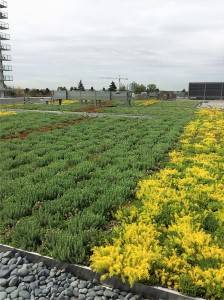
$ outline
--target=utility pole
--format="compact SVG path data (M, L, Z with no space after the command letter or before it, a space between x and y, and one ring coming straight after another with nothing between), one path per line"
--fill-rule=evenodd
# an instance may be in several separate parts
M3 32L9 29L9 27L8 23L7 23L0 21L0 96L1 98L5 96L5 92L7 89L6 84L5 86L5 81L11 81L13 80L12 76L6 75L4 75L4 72L7 72L12 71L12 66L3 64L4 61L11 61L11 59L10 55L7 55L3 52L6 51L12 50L11 49L10 45L1 42L6 40L10 40L10 35ZM0 0L0 19L8 19L8 15L7 12L4 12L3 9L6 9L8 5L7 6L7 1Z

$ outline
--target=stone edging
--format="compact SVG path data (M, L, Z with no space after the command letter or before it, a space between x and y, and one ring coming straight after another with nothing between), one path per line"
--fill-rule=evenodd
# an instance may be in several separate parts
M17 249L0 243L0 252L4 252L9 251L16 252L26 257L33 263L43 262L47 266L52 268L57 267L63 269L77 277L84 280L92 280L94 279L100 282L100 276L96 273L92 271L89 267L66 263L60 262L54 259L49 257L43 256L37 253L24 251L25 250ZM126 284L124 284L117 278L113 278L103 282L103 285L113 288L119 289L128 292L130 292L135 294L139 294L145 297L151 297L155 300L204 300L200 298L194 298L187 296L181 294L172 290L164 288L158 287L149 286L139 283L135 284L132 288Z

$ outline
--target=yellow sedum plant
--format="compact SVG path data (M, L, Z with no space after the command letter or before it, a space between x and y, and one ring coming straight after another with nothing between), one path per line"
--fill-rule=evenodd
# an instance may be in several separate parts
M12 111L0 111L0 117L2 117L16 115L16 112Z
M159 248L157 238L158 233L156 232L155 228L152 224L136 223L131 224L124 224L121 234L121 238L116 240L115 241L114 245L104 247L96 248L95 255L92 267L101 273L108 272L102 276L102 280L108 278L106 277L121 276L123 281L128 281L132 286L135 281L144 278L149 279L148 270L150 265L159 258L161 249ZM141 247L144 243L145 247Z
M151 105L159 103L160 101L156 99L148 99L144 100L140 100L136 101L136 105L139 106L151 106Z
M132 286L135 282L146 280L151 284L156 284L175 289L189 295L205 297L209 299L224 299L224 111L203 109L197 112L196 119L187 125L180 141L180 147L170 153L170 161L166 167L150 177L139 182L136 197L139 201L140 205L123 209L116 214L119 225L115 230L115 237L112 245L93 248L91 263L92 269L104 275L103 279L114 276L119 276L125 282L129 282Z
M69 100L64 100L62 101L62 105L68 105L80 103L79 102L78 100L71 100L67 99Z

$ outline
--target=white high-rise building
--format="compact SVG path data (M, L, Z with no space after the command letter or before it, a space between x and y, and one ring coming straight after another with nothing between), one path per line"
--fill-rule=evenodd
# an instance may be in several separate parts
M4 97L7 86L4 82L10 81L14 80L13 79L11 75L7 75L12 71L12 66L10 65L5 64L5 62L10 61L11 61L11 56L7 54L6 53L11 50L11 46L3 42L9 40L10 40L10 35L6 33L9 28L9 27L8 23L1 21L7 19L8 19L8 13L4 11L7 7L7 2L2 0L0 0L0 51L0 98Z

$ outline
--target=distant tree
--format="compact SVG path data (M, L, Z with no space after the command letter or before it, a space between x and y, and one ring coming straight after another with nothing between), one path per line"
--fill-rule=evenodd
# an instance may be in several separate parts
M105 91L106 91L105 87L104 86L102 90Z
M29 96L34 97L39 96L39 90L37 89L31 89L29 92Z
M112 81L109 87L109 91L116 91L117 90L116 83L115 85L114 81Z
M79 89L75 86L71 86L73 87L70 87L70 91L77 90Z
M16 95L15 89L9 86L7 87L7 91L5 91L5 96L10 97L15 97Z
M41 90L43 89L39 90L39 95L41 96L45 96L45 90Z
M33 97L37 96L36 95L36 89L30 89L28 96Z
M138 85L137 82L135 82L133 81L130 86L132 91L132 92L136 93L136 89Z
M83 91L85 91L84 84L83 86L82 80L80 80L78 86L78 90Z
M29 95L30 89L29 88L25 88L24 91L24 92L26 96Z
M16 98L17 97L23 97L24 95L24 89L20 88L21 87L16 87L14 90Z
M51 92L49 88L46 88L44 92L45 94L45 96L51 96Z
M126 91L126 86L124 85L120 85L119 90L120 91Z
M57 91L67 91L67 88L65 87L59 87L58 86Z
M143 92L146 92L146 86L142 84L138 84L137 82L132 82L131 84L131 88L132 92L136 93L134 94L139 94Z
M148 84L147 87L147 92L150 93L154 93L158 91L157 86L154 84Z
M94 87L92 85L90 89L92 91L94 91Z

